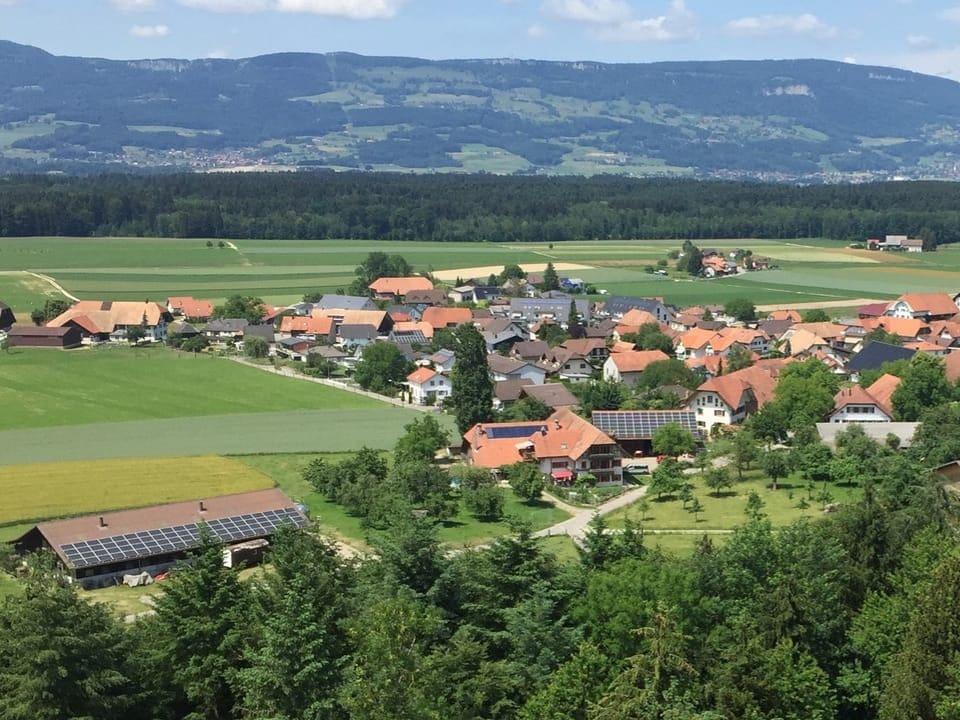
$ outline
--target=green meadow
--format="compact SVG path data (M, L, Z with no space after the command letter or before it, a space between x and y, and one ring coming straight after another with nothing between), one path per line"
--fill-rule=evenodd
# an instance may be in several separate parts
M283 377L221 358L157 349L117 347L66 351L16 348L0 355L0 441L0 465L72 460L272 452L349 451L363 444L387 450L418 413L349 392L294 378ZM440 420L452 428L452 422L444 415Z
M611 294L658 296L679 305L725 302L734 297L746 296L761 304L892 298L904 291L955 289L960 271L960 248L945 247L934 253L898 254L854 250L830 239L776 240L703 240L698 245L728 251L741 246L772 260L777 269L717 280L692 280L674 273L666 279L644 271L681 245L679 241L599 241L546 244L502 243L441 243L334 240L235 240L221 248L205 239L116 238L4 238L0 240L0 297L17 309L28 310L52 290L40 283L3 273L31 270L50 276L78 297L89 299L161 300L174 295L191 295L218 301L234 293L255 294L274 304L289 304L309 292L344 292L354 277L353 270L370 252L400 253L419 271L455 270L463 277L488 274L489 268L512 263L575 263L582 268L560 271L564 275L580 277Z

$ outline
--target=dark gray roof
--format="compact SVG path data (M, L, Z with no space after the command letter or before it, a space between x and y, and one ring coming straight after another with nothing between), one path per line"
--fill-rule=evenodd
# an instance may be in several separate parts
M505 380L494 382L494 396L502 402L513 402L519 399L523 388L527 386L533 386L533 380L529 378L516 378Z
M339 332L339 336L344 339L366 339L370 340L378 338L378 330L371 325L365 324L345 324L340 326Z
M665 304L654 298L650 298L623 296L612 296L604 301L604 311L611 315L622 315L633 309L643 310L656 316L658 309L666 308Z
M263 325L248 325L243 330L244 337L260 337L269 342L274 342L274 327L268 323Z
M488 366L494 372L501 374L509 374L517 371L526 366L532 364L527 362L491 353L488 357Z
M480 301L493 299L499 297L501 293L500 288L493 286L476 286L473 291L474 297L476 301Z
M648 411L596 411L591 413L591 421L595 426L615 439L627 440L652 439L654 433L662 426L676 422L699 438L700 436L694 411L678 410Z
M555 408L565 407L577 405L579 401L567 387L560 383L546 383L542 385L533 385L525 386L521 392L521 397L526 396L538 399L550 407Z
M904 359L908 360L916 354L914 350L886 343L874 341L868 344L847 363L846 370L850 372L861 372L865 370L878 369L885 363Z
M283 338L278 341L280 345L287 348L292 348L304 343L311 345L315 345L315 341L304 337L291 337L289 338Z
M195 336L199 334L199 332L191 323L183 322L175 322L168 325L168 332L184 336Z
M249 323L246 319L238 318L224 318L213 320L205 325L204 330L208 332L227 332L242 333Z
M316 309L372 310L378 309L376 305L369 297L328 294L324 294L319 301L313 305Z
M515 344L512 349L512 354L520 358L537 360L550 351L550 346L545 341L535 340L530 341L522 341Z
M567 298L554 299L544 298L512 298L510 305L511 311L527 315L553 314L558 320L565 320L569 312L571 299ZM590 319L590 302L586 300L574 300L577 311L585 321Z
M348 354L335 347L326 345L319 345L308 350L308 354L317 355L332 360L348 357Z

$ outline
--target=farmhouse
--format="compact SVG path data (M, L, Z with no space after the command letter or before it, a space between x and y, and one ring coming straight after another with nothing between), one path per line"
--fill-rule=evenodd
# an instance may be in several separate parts
M63 568L86 589L115 584L124 574L157 573L167 569L200 546L202 527L206 528L219 541L230 544L269 538L282 525L305 527L309 523L302 511L279 488L252 492L40 523L14 542L21 552L47 548L54 552Z
M464 436L465 453L470 463L482 467L494 469L519 462L533 462L557 484L571 484L579 475L592 474L600 485L622 484L621 452L615 441L589 422L576 415L568 407L557 411L544 421L513 423L491 423L474 425Z
M55 328L72 325L80 329L84 343L126 340L128 328L141 327L145 330L145 340L160 341L166 339L167 325L172 319L172 315L165 307L153 302L101 301L78 301L70 308L60 315L46 323L47 327Z
M407 294L414 291L433 290L435 286L428 278L417 276L409 277L383 277L376 280L368 286L377 299L401 299Z
M65 349L79 347L82 343L82 334L79 328L73 325L68 325L63 327L54 328L46 327L18 326L11 328L8 334L8 342L11 347L51 347Z
M911 238L906 235L886 235L883 240L872 238L867 240L867 247L871 250L883 250L904 251L914 253L919 253L923 251L923 239L917 238Z

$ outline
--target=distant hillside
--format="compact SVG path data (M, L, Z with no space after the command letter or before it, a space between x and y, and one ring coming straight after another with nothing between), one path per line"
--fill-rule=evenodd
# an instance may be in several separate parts
M691 62L618 64L498 60L434 61L338 54L277 54L238 60L162 60L119 61L54 56L36 48L0 41L0 169L10 172L52 168L79 171L117 165L127 168L211 169L246 166L317 167L515 173L674 175L706 177L827 180L894 177L957 178L960 143L960 83L905 71L816 60Z

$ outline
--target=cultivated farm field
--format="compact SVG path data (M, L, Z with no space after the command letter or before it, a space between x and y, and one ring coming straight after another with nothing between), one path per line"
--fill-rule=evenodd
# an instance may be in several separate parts
M187 500L271 488L274 483L268 475L229 457L190 457L61 462L0 467L0 494L5 499L0 508L0 525Z
M112 238L0 238L0 272L30 270L50 276L79 298L126 300L163 300L170 295L189 295L219 301L234 293L257 295L276 305L298 301L306 292L344 292L354 277L353 270L371 251L402 254L418 271L449 271L464 278L508 264L572 263L584 268L567 272L614 294L657 296L679 305L718 303L745 295L759 305L891 298L909 290L950 290L956 286L960 271L960 248L945 246L936 252L917 255L870 252L850 249L843 243L826 239L774 240L701 240L698 245L729 251L740 246L773 260L778 269L730 278L694 281L682 276L662 278L643 271L681 245L680 240L601 241L542 244L504 243L448 243L324 240L237 240L208 248L206 239ZM33 299L22 290L11 290L15 311ZM0 293L6 287L0 274Z
M348 392L299 379L284 377L219 358L153 348L116 347L67 351L15 349L0 356L0 436L0 465L67 460L272 452L349 451L363 445L384 449L391 448L409 422L419 413ZM453 427L449 418L440 415L441 421Z

